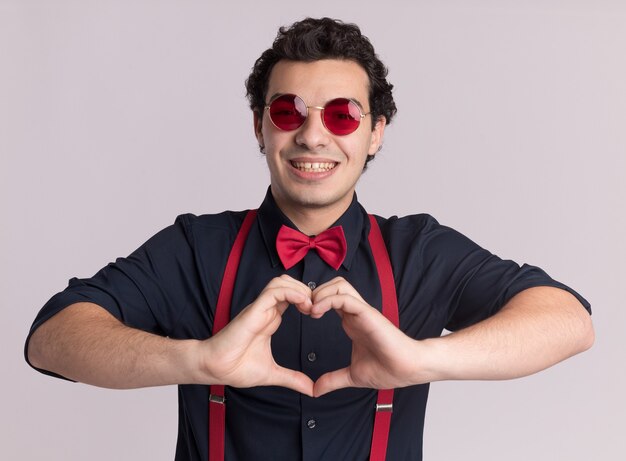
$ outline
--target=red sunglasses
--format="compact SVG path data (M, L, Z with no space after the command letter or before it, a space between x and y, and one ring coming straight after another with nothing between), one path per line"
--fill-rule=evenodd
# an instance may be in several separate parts
M275 97L264 109L269 111L270 120L277 128L284 131L290 131L295 130L302 126L308 116L308 109L321 109L321 119L327 130L336 135L343 136L354 132L359 126L362 119L372 112L363 114L359 106L354 100L346 98L337 98L329 101L323 107L315 106L307 106L303 99L293 94L286 94Z

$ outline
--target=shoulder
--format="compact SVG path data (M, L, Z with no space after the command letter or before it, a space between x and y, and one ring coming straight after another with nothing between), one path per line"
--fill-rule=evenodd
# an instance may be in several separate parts
M247 213L247 209L243 211L226 211L215 214L209 214L197 215L189 213L177 216L174 225L182 227L186 232L209 231L236 232L240 227Z
M429 214L422 213L402 217L394 216L387 218L383 218L379 216L375 216L383 234L387 240L392 241L398 240L431 239L435 239L454 236L460 236L462 235L450 227L440 224L436 218Z
M421 257L429 259L439 258L445 254L446 258L454 260L475 251L485 251L473 241L453 228L442 224L430 214L423 213L400 217L394 216L387 218L375 216L384 237L392 253L403 254L405 258L411 253L419 253Z
M191 213L181 214L177 216L173 224L161 230L146 242L146 246L151 249L177 248L190 246L205 245L209 242L218 242L222 245L227 241L234 239L248 211L225 211L220 213L197 215Z
M405 233L426 232L435 228L441 227L438 221L430 214L423 213L417 214L400 217L394 215L388 218L381 217L373 214L382 230L386 232L401 233Z

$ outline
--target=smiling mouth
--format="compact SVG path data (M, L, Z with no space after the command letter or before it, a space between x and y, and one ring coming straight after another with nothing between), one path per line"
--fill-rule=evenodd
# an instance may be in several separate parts
M336 162L298 162L290 161L292 166L300 171L309 173L310 172L316 173L321 172L326 172L331 170L335 168L337 164Z

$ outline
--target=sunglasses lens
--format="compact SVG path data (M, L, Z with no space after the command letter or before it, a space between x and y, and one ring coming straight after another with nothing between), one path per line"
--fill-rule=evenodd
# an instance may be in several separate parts
M339 98L328 102L324 108L323 119L325 125L327 129L336 135L346 135L355 131L359 126L361 119L361 113L358 106L354 102L349 99L343 98Z
M287 131L295 130L304 124L307 114L307 110L306 105L302 99L295 95L287 94L277 98L270 104L269 113L271 120L277 128Z

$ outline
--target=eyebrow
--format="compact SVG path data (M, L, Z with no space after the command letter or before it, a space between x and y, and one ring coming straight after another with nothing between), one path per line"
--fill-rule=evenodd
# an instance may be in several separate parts
M270 97L268 102L270 102L274 100L276 98L283 95L284 94L286 93L275 93Z
M269 99L269 101L267 105L266 103L266 106L274 100L275 99L286 94L295 94L293 93L285 93L277 92L272 95ZM358 99L354 98L346 98L351 100L355 102L363 112L365 110L362 104ZM334 99L339 99L337 98L333 98L328 100L325 104ZM344 98L346 97L338 97L340 98Z

